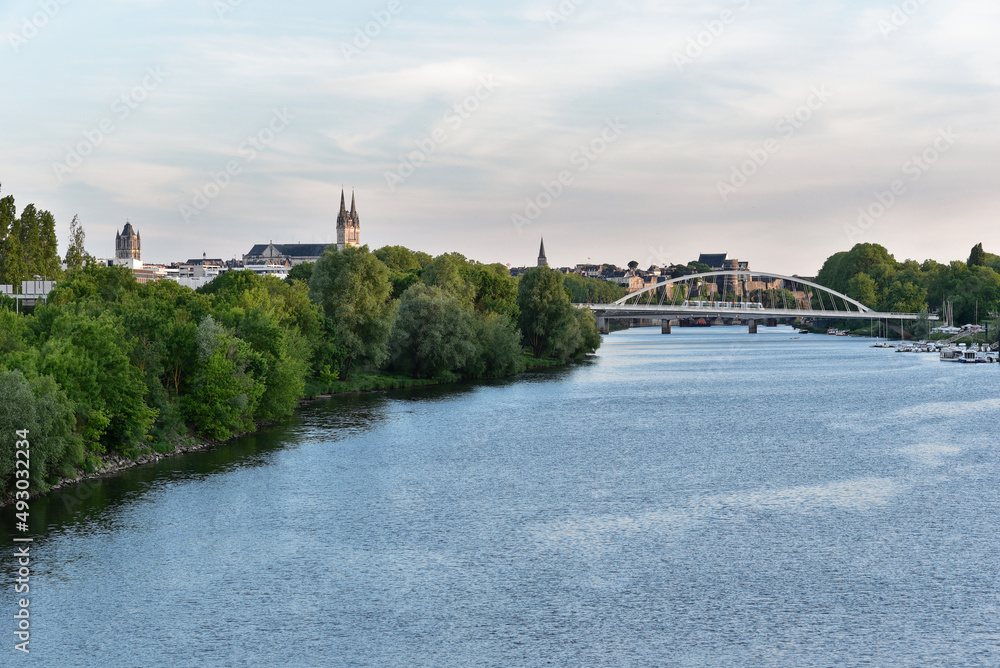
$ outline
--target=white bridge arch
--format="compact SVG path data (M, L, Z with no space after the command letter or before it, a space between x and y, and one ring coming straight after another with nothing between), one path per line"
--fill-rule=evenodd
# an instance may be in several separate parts
M913 321L925 317L920 314L879 312L844 294L803 278L776 273L741 270L721 270L688 275L665 280L645 287L609 304L594 304L582 305L594 311L603 325L607 319L626 318L688 318L719 318L752 322L765 319L807 318L832 320L855 319ZM719 277L726 277L721 296L704 295L703 285L718 282ZM736 301L726 301L726 289L730 284L738 296ZM684 291L667 289L680 284L688 286ZM692 296L692 286L701 296ZM929 320L937 320L936 316L927 316ZM819 308L814 308L814 298Z

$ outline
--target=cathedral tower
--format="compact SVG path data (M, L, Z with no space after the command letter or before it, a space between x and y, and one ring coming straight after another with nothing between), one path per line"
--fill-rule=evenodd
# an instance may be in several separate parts
M537 266L548 266L546 255L545 257L544 241L545 240L541 239L539 253L537 260Z
M360 223L356 207L354 194L352 191L352 201L349 213L346 208L344 192L342 188L341 206L337 219L337 250L341 251L348 246L360 247Z
M137 262L141 262L141 239L139 235L127 220L122 232L116 234L116 238L115 265L129 265L133 260Z

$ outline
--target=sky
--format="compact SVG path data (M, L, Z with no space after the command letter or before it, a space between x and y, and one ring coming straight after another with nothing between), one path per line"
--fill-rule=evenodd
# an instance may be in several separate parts
M285 0L0 0L0 193L54 212L63 251L71 218L78 214L91 255L112 257L114 234L129 220L142 236L143 261L167 262L197 257L239 258L256 243L334 242L341 189L356 193L363 242L372 248L396 243L435 255L455 251L484 262L533 266L542 236L551 266L589 262L687 263L702 253L726 252L771 273L814 275L828 256L862 242L882 243L899 259L965 260L974 243L1000 253L996 159L1000 145L1000 3L973 0L884 2L779 0L655 1L550 0L493 2Z

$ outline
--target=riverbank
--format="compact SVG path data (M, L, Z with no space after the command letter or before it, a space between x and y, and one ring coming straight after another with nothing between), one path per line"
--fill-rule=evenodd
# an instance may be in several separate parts
M183 437L173 444L173 449L150 451L132 459L120 453L105 453L92 471L79 470L76 477L68 478L62 477L45 491L33 493L32 498L90 480L111 476L128 469L189 453L210 450L242 437L256 433L274 423L269 421L256 423L255 429L237 434L225 440L210 439L191 435ZM373 392L400 389L410 389L451 384L474 379L453 378L419 379L401 375L377 373L357 373L348 381L337 380L324 384L312 380L307 382L305 392L299 401L299 406L335 396L363 392ZM560 366L566 366L566 362L550 358L535 359L525 352L525 370L511 375L516 376L535 369ZM0 499L0 508L8 506L16 500L13 494L9 497Z

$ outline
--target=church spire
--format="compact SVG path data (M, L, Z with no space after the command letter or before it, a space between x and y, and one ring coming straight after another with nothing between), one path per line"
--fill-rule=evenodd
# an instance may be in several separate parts
M341 213L346 213L345 194L343 188L342 189L341 205L340 209Z
M352 201L350 213L351 217L354 218L358 215L357 214L355 202L355 195L353 189L352 191Z
M544 239L541 237L540 246L538 260L537 265L539 267L548 265L544 247Z

